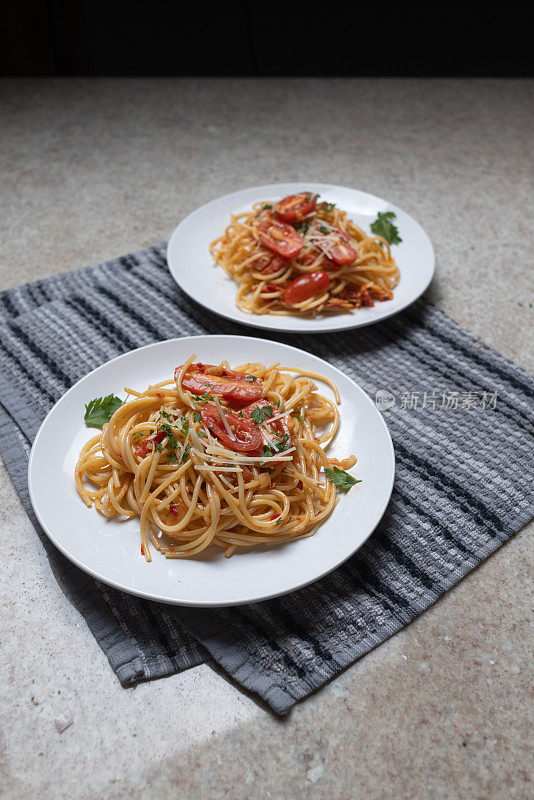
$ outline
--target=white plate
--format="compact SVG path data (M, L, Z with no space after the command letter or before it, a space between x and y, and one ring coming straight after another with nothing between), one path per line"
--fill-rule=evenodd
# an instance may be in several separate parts
M167 248L167 259L170 271L177 283L191 298L212 311L228 319L255 327L280 331L316 333L348 329L372 324L400 312L416 300L426 290L433 276L435 259L432 245L428 236L420 225L402 209L376 196L345 187L316 183L285 183L254 187L220 197L199 208L188 216L173 232ZM248 211L256 201L276 200L286 195L308 190L319 193L322 200L335 203L355 222L366 231L370 231L370 225L376 218L379 211L394 211L402 243L391 247L402 276L391 301L377 302L373 308L363 308L341 314L320 316L314 319L288 316L254 315L243 311L236 306L235 301L238 286L221 267L216 266L209 251L211 241L224 233L232 213Z
M158 601L195 606L219 606L251 602L283 594L316 580L343 562L363 544L379 522L390 498L394 474L394 453L388 429L372 401L354 382L323 360L287 345L249 337L227 336L197 336L161 342L127 353L99 367L74 385L57 403L41 425L32 449L28 472L30 499L39 521L51 540L71 561L101 581L127 592ZM359 462L353 470L363 481L341 498L333 513L313 537L288 544L242 553L225 560L222 552L194 560L168 560L152 547L153 561L148 564L140 552L139 520L109 521L84 505L76 490L73 474L79 450L96 432L83 424L84 404L94 398L111 393L123 396L123 386L142 389L173 374L175 367L195 352L202 362L217 363L226 358L232 366L254 360L267 364L280 361L283 365L315 370L335 381L342 397L340 430L328 453L338 457L355 453Z

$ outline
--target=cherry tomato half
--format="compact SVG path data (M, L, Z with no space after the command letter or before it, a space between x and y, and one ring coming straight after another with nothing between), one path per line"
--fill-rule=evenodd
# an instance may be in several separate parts
M300 253L304 245L304 240L291 225L288 225L273 218L268 218L261 221L258 227L258 234L261 242L268 248L284 258L292 258Z
M319 270L300 276L289 283L284 292L284 302L290 305L302 302L322 292L328 288L330 284L330 278L326 272Z
M314 209L317 201L317 196L306 192L287 196L282 199L275 205L274 210L277 217L283 221L289 223L293 223L300 220Z
M261 446L263 441L261 433L251 419L240 417L234 412L225 413L225 418L236 439L231 438L221 419L217 407L207 403L200 412L205 425L226 447L235 451L244 453L258 450Z
M339 230L334 230L337 240L335 244L328 247L328 254L335 263L340 266L344 266L350 264L358 258L358 252L352 245L347 235L343 232Z
M216 395L225 399L230 406L238 408L251 403L260 398L262 393L262 381L258 378L252 380L252 376L217 366L198 363L191 365L182 380L182 387L196 395L201 395L206 393ZM177 367L175 371L176 380L181 367Z

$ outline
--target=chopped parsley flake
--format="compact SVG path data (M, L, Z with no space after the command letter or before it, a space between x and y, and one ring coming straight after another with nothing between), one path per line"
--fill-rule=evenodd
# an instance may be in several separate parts
M273 410L272 406L266 406L264 407L258 407L252 410L251 417L255 424L258 425L260 424L268 418L273 416Z

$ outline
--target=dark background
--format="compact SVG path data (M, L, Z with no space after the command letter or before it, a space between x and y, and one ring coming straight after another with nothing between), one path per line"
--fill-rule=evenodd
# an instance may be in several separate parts
M97 0L19 0L7 3L1 12L0 69L4 75L148 75L325 76L528 76L534 74L531 37L525 15L528 6L497 6L474 3L407 4L369 3L269 3L239 1L214 4L203 2L170 2L116 3Z

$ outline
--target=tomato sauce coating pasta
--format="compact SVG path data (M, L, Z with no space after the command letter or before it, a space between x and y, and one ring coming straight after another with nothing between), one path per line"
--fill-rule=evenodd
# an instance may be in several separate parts
M109 518L140 518L141 553L151 561L150 544L169 558L194 557L210 546L221 548L228 557L237 550L287 542L312 535L333 510L336 502L336 489L323 472L334 464L348 470L357 460L353 455L344 460L328 459L325 450L339 429L339 394L333 382L315 373L281 366L250 363L231 369L227 362L216 365L197 363L194 355L176 369L174 378L148 387L143 393L126 387L131 399L117 409L101 432L83 446L75 471L76 486L84 502ZM333 392L334 401L320 394L315 381L326 382Z
M244 311L257 314L315 316L323 312L338 313L392 299L400 274L387 240L381 236L366 233L347 217L347 213L326 202L318 202L318 196L308 191L282 198L278 203L257 202L251 211L233 215L224 234L212 242L210 249L215 261L239 284L235 304Z

